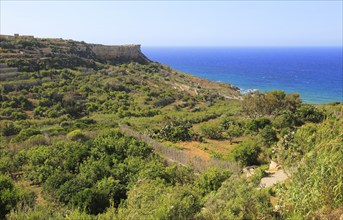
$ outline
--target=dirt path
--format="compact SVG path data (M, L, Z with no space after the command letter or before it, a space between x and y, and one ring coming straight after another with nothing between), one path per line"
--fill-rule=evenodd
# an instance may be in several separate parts
M274 173L268 176L261 179L260 186L262 188L269 187L275 185L275 184L283 181L289 178L286 174L282 169L279 170Z
M270 174L266 177L263 177L261 180L260 184L260 188L263 188L272 186L280 182L284 181L290 177L285 173L285 172L278 164L273 161L272 160L268 170L266 172Z

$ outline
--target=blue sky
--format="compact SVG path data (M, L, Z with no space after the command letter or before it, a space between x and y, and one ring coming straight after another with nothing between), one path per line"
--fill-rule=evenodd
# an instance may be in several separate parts
M342 46L342 1L279 1L275 2L269 1L177 1L112 1L74 1L70 2L64 1L7 1L1 0L1 34L10 34L17 33L21 34L34 35L38 37L59 37L67 39L82 40L90 43L113 44L124 44L137 43L146 46Z

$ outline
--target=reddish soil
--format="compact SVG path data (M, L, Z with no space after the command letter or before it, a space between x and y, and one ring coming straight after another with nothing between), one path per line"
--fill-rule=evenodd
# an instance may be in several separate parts
M211 155L211 154L205 151L198 148L197 149L197 145L199 145L199 142L193 141L189 142L182 142L177 144L179 147L189 152L194 155L198 156L207 160L210 159Z

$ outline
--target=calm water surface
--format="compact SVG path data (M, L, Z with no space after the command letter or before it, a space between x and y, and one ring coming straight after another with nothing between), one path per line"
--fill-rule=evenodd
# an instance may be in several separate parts
M216 81L228 82L237 86L243 90L253 89L257 89L261 91L278 90L284 90L287 92L296 92L300 94L304 102L313 103L325 103L335 101L343 101L343 73L342 48L335 47L329 48L196 48L174 47L176 48L162 47L143 47L142 50L144 54L152 60L158 62L168 65L175 69L193 74L194 75Z

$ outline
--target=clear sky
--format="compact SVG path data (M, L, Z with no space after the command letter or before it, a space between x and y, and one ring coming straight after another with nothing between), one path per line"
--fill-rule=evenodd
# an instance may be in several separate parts
M146 46L342 46L342 1L242 1L121 1L74 1L70 2L64 1L7 1L1 0L1 34L12 34L16 33L41 37L59 37L67 39L82 40L90 43L113 44L127 44L134 43Z

